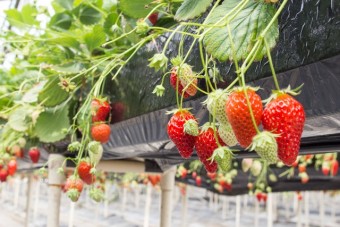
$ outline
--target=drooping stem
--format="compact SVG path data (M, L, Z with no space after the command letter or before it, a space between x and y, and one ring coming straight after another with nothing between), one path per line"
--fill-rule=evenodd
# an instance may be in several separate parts
M277 90L280 90L280 88L276 74L273 63L270 50L269 47L269 46L266 39L264 39L265 47L267 51L267 53L268 59L272 74L275 86Z

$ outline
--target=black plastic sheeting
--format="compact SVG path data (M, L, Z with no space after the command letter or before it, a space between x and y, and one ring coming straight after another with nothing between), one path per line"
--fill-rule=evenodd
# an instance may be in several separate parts
M302 138L301 150L300 154L315 153L340 152L340 59L340 55L282 73L278 74L278 79L283 87L290 85L294 88L304 84L301 94L296 97L303 105L307 114L307 118ZM173 143L169 141L166 129L169 120L171 116L165 113L173 108L159 110L111 125L112 134L109 141L104 147L104 159L122 159L139 157L140 158L155 160L159 166L163 171L173 165L180 163L184 161L179 155L176 148ZM201 103L205 97L196 100L192 100L185 103L185 107L191 107L193 113L201 123L208 121L208 112ZM264 78L253 83L254 86L260 86L264 88L259 93L263 99L269 97L270 91L274 86L271 78ZM237 158L252 157L256 157L255 152L242 151L238 153ZM196 153L192 159L197 159Z
M307 0L295 1L291 0L285 8L279 19L280 30L280 34L277 46L272 51L272 55L275 68L278 72L284 72L301 66L319 61L336 55L340 53L340 1L336 0ZM112 123L127 119L174 105L176 102L175 93L169 84L168 77L165 82L166 91L164 97L157 97L151 93L155 86L161 82L162 73L155 73L155 71L147 66L149 64L148 59L152 57L155 53L162 51L166 38L169 34L157 39L156 42L151 42L144 48L140 50L127 66L123 70L117 81L113 81L109 78L106 84L106 93L111 99L113 110ZM270 70L267 59L263 59L263 61L253 64L246 75L247 81L253 81L270 76ZM230 83L235 76L233 72L236 70L231 62L224 62L217 65L225 81ZM188 63L193 66L194 71L201 71L202 67L197 45L188 59ZM177 55L178 46L181 36L176 34L171 41L166 55L170 58ZM184 45L184 50L188 50L191 43L191 39L187 38ZM203 96L200 92L192 99L196 99ZM200 86L204 87L202 79Z

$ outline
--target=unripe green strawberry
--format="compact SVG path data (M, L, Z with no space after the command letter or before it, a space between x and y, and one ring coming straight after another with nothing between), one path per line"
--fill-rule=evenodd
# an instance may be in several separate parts
M255 136L254 135L252 143L250 146L250 150L255 150L259 156L270 164L274 164L278 161L278 157L277 153L278 147L275 137L277 137L276 135L272 133L267 131L263 131Z
M218 132L221 138L227 145L232 147L233 146L237 145L237 140L235 135L230 124L226 125L224 124L220 124L219 129L218 127Z
M216 120L220 123L227 126L231 126L226 115L225 108L226 102L228 98L228 94L224 92L223 91L222 89L218 89L209 93L207 99L202 103L206 105L209 112L212 116L215 116Z
M90 143L89 141L88 148L89 154L91 163L94 165L97 165L101 159L102 157L103 152L103 148L100 142L95 141L91 141Z
M252 174L252 175L256 177L260 175L262 169L262 165L260 161L256 160L254 160L252 165L250 169L250 170Z
M212 160L216 161L218 165L223 172L228 172L230 169L232 165L233 154L231 150L228 147L224 146L223 147L219 147L216 149L215 149L213 154L211 158Z

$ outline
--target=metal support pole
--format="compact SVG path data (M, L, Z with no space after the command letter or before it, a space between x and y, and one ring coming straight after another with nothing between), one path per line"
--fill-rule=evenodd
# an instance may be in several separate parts
M48 160L48 183L49 181L48 190L48 206L47 227L59 227L60 204L61 194L61 186L65 180L65 178L63 174L58 174L57 171L59 167L61 167L65 159L62 155L58 154L50 154Z
M255 206L255 214L254 227L259 227L259 207L260 209L259 205L259 201L256 199L254 200Z
M37 220L38 212L39 205L40 193L41 180L39 178L36 183L35 199L34 207L33 218L35 224L35 220Z
M69 214L68 227L73 227L74 218L75 204L77 203L73 202L70 202L71 205L70 206Z
M188 194L189 186L186 186L186 191L185 195L182 195L182 218L181 225L182 227L186 227L187 225L187 208L188 198Z
M319 197L320 201L319 199L320 203L320 211L319 209L320 215L320 227L324 227L325 225L325 210L324 197L324 193L322 190L320 193L320 199Z
M172 201L173 191L175 183L175 179L176 167L174 166L170 168L170 169L163 173L160 183L161 189L161 211L160 226L163 227L171 227L172 207Z

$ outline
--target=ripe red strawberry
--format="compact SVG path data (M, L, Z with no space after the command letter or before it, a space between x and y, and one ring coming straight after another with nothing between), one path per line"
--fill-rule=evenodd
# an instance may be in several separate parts
M196 139L196 136L188 135L190 134L185 133L184 128L185 123L189 120L192 120L197 121L195 117L187 110L183 109L176 111L168 123L167 130L169 138L173 141L177 148L181 156L186 159L190 157L192 154Z
M264 202L265 204L267 200L267 194L266 193L262 193L262 199Z
M11 159L13 160L10 160L8 164L7 163L8 173L11 177L12 176L16 173L17 167L17 163L15 159Z
M96 124L92 126L91 131L91 135L94 140L103 143L105 143L109 141L109 137L110 137L111 130L110 126L106 124L100 123L101 124Z
M262 194L264 193L259 192L258 191L255 195L257 199L258 202L261 202L263 198Z
M299 174L300 178L302 183L305 184L309 181L309 177L307 173L305 172L303 172Z
M297 198L300 202L303 198L302 195L299 191L297 194Z
M241 147L246 148L251 144L253 138L257 133L252 121L246 99L245 94L243 89L238 89L231 93L227 100L225 109L229 121L231 125L237 139ZM261 121L262 114L263 108L262 101L259 95L257 95L253 89L247 87L247 94L249 98L250 103L255 119L257 125L259 125Z
M159 182L161 178L159 174L155 175L149 175L148 178L149 182L150 181L153 186L157 185Z
M5 182L6 181L8 176L8 172L7 169L2 168L0 171L0 182Z
M29 154L30 158L33 163L37 163L39 161L40 155L40 150L36 147L32 147L31 149L30 147Z
M207 175L213 182L215 180L217 175L216 172L208 172Z
M322 172L325 176L329 176L328 175L330 171L330 163L328 161L324 161L322 164Z
M197 186L201 186L202 182L202 180L200 176L197 176L195 180Z
M304 164L300 164L299 167L299 173L306 172L306 165Z
M96 178L95 175L91 174L91 172L90 172L93 166L87 161L85 160L81 160L83 161L80 161L77 168L78 174L81 180L87 184L90 185L94 183Z
M183 87L180 82L177 75L176 70L177 69L173 69L170 76L170 84L176 91L177 85L177 79L178 81L178 91L179 95L182 95L183 91ZM188 98L190 95L186 92L185 91L183 97L186 98Z
M337 175L339 166L339 164L337 160L332 160L330 164L331 168L330 167L331 176L333 176Z
M292 165L295 161L298 155L300 147L300 142L305 120L305 114L303 106L297 101L288 94L282 93L284 94L278 94L277 97L270 101L266 106L264 110L262 118L262 122L264 129L280 135L280 136L276 138L278 146L278 157L284 164L288 165Z
M125 104L121 102L115 102L111 104L111 124L125 120L124 119L124 113L126 112L126 108L127 109Z
M68 177L65 183L65 187L64 187L66 191L69 198L74 202L78 201L78 200L83 189L83 181L80 179L74 176L69 176L71 177Z
M14 145L12 148L11 154L12 153L14 155L18 158L23 158L24 154L24 152L22 148L18 145Z
M180 166L178 169L178 172L181 178L184 179L186 178L188 170L187 172L187 170L184 166Z
M204 125L196 141L195 146L197 153L198 156L201 162L203 163L206 170L211 173L216 172L217 168L217 164L216 161L213 161L209 160L213 154L215 149L218 148L218 144L216 142L213 128L208 125L205 126ZM216 131L220 145L223 146L225 145L221 138L219 136L217 132Z
M92 122L98 122L105 121L107 118L110 112L110 106L108 102L96 98L92 100L91 105Z
M152 13L148 18L152 25L155 25L157 23L158 17L158 13Z
M192 178L194 178L194 180L197 176L197 172L195 171L193 172L192 173Z

